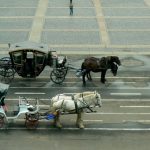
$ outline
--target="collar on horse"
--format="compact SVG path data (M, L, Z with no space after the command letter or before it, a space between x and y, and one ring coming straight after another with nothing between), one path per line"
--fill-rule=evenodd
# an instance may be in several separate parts
M84 99L83 93L80 95L82 96L82 100L78 100L85 105L84 106L84 107L81 108L87 108L92 112L96 112L91 108L90 107Z

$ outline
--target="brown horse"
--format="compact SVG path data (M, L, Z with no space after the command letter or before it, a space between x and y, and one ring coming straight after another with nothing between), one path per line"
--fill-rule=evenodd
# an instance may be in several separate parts
M85 76L87 76L88 80L92 80L90 73L91 71L94 72L101 72L101 82L104 83L105 83L106 79L105 80L106 71L109 69L111 69L112 74L115 76L117 75L118 65L120 66L121 65L121 61L120 61L119 57L115 56L109 56L105 57L99 58L92 57L86 58L82 64L81 68L82 74L83 85L85 86L86 85Z

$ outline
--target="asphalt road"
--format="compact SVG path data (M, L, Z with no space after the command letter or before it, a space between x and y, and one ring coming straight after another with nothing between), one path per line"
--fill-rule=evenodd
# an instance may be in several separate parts
M4 150L13 149L11 150L18 149L27 150L34 149L38 150L43 149L43 150L50 149L56 150L60 149L65 150L71 150L69 149L75 150L79 149L86 150L95 150L100 149L107 150L111 149L112 150L121 150L119 149L126 150L131 150L134 148L137 150L149 150L149 132L142 132L132 131L134 132L128 131L106 131L91 131L82 131L78 130L72 131L60 131L56 130L52 131L48 130L32 131L28 131L13 130L5 132L1 132L0 140L1 148Z

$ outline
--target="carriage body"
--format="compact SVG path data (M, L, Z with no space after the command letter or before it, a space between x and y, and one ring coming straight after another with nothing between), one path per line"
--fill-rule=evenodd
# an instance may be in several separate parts
M29 77L30 78L34 78L40 75L40 74L44 69L46 65L47 65L53 68L52 72L50 75L53 82L58 83L63 82L64 79L66 74L62 71L65 67L64 66L66 62L66 57L63 58L61 62L62 63L59 63L59 59L57 55L56 51L50 51L47 44L37 43L27 41L27 42L16 43L14 44L9 44L9 53L10 57L5 57L1 59L0 60L0 75L4 77L5 79L8 78L14 78L14 75L16 71L18 75L25 78ZM60 80L56 81L58 77L59 79Z
M17 72L19 76L24 77L37 77L43 70L47 64L47 55L48 49L47 45L34 43L32 42L24 42L22 43L18 43L10 45L9 52L10 57L12 64L12 66L16 72Z
M18 105L15 106L16 109L12 111L13 110L9 110L8 112L8 108L6 111L5 99L9 86L10 85L6 84L0 83L0 128L2 128L4 127L10 122L18 119L22 114L25 115L25 124L27 128L36 128L38 124L39 116L39 112L38 114L39 108L39 103L37 99L36 98L36 102L35 106L29 104L29 103L26 98L22 97L19 97Z

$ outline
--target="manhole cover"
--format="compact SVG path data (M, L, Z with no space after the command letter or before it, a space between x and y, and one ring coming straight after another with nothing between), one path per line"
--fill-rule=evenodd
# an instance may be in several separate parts
M126 58L121 60L122 66L129 67L127 66L131 67L142 66L144 65L144 62L140 60L136 59L129 57L131 58Z

